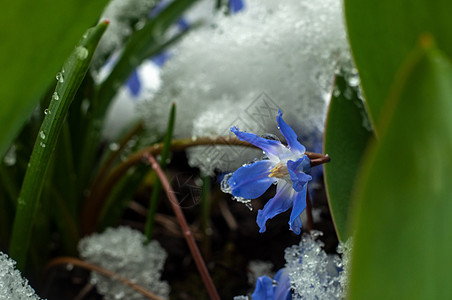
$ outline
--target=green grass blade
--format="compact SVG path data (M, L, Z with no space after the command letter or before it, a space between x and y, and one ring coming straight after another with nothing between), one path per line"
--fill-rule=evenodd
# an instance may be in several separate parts
M33 225L33 221L36 213L41 192L43 188L45 176L54 150L67 113L70 105L89 67L92 56L100 38L108 25L108 22L102 22L94 28L90 29L65 63L59 77L53 98L48 109L36 140L22 186L18 200L18 204L14 223L10 246L10 256L17 261L19 269L23 269L25 265Z
M449 59L439 52L429 39L424 37L419 48L410 54L397 76L383 110L386 119L381 120L379 140L368 158L357 195L354 216L355 234L350 285L350 299L452 299L452 255L452 236L450 232L452 225L452 173L452 119L450 115L452 108L452 65Z
M153 191L151 196L150 201L145 227L145 234L147 238L147 241L151 241L154 227L154 221L159 202L161 190L162 187L159 179L157 178L153 187ZM175 122L176 114L176 105L173 103L171 107L170 115L168 123L167 128L166 134L163 143L163 148L161 153L160 164L161 168L164 170L166 167L169 157Z
M338 75L336 78L335 89L329 107L324 142L324 153L328 153L331 158L331 162L324 165L324 174L329 204L337 234L340 240L344 242L348 239L348 230L347 230L352 193L356 182L356 176L361 165L362 158L369 140L373 137L373 133L364 104L359 98L355 89L349 86L347 82L343 76Z

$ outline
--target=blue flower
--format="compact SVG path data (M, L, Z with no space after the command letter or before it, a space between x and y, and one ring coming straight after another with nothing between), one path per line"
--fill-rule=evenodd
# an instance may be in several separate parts
M292 300L290 281L288 273L284 267L278 271L273 280L267 276L262 276L257 279L256 286L254 291L252 295L253 300Z
M263 138L255 134L239 131L238 127L232 127L231 130L240 140L248 142L262 149L268 158L248 165L244 165L233 173L228 180L230 191L233 196L248 199L254 199L260 196L273 184L277 184L276 195L265 205L263 209L258 211L257 222L260 228L261 233L266 230L265 224L267 220L287 210L292 207L289 223L290 229L297 234L299 234L302 226L300 216L306 207L306 203L307 183L313 178L306 173L310 173L310 160L305 154L306 148L297 140L297 136L291 127L283 120L281 111L279 111L277 117L278 126L288 145L284 146L280 141Z

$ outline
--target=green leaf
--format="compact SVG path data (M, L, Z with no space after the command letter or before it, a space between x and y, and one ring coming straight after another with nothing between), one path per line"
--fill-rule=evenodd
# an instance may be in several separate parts
M345 242L349 236L347 230L352 193L356 180L356 176L361 165L362 158L367 145L369 141L373 136L372 128L364 105L354 88L350 87L345 79L342 75L337 75L334 92L329 107L324 142L324 153L328 153L332 161L324 166L325 174L325 180L329 204L338 237L341 241Z
M450 15L452 8L452 2L448 0L427 1L423 0L404 0L400 1L384 0L379 1L345 0L345 11L348 33L354 58L359 71L371 118L374 124L378 123L384 103L396 74L407 55L415 45L419 36L425 32L431 33L437 42L439 49L452 58L452 19ZM380 128L376 128L377 134Z
M10 144L39 101L39 97L49 86L55 82L55 75L59 70L62 63L68 56L84 30L96 21L107 0L93 1L65 0L65 1L45 0L39 1L21 0L2 1L0 5L0 80L1 84L0 95L1 102L0 117L0 158L4 155Z
M396 78L382 113L387 119L380 119L380 140L369 157L356 200L356 208L353 214L356 231L352 262L352 273L350 285L350 299L452 299L452 255L452 236L450 232L452 225L452 173L452 119L450 115L452 108L452 66L449 60L432 45L428 38L423 37L422 45L409 56Z
M74 50L63 66L62 72L59 75L59 81L57 85L45 117L36 140L19 196L16 214L14 222L10 246L10 256L17 261L19 269L23 269L26 259L29 246L33 223L38 207L39 200L45 181L47 170L52 158L53 153L61 130L70 105L89 67L93 53L100 39L109 22L102 22L94 28L90 29Z

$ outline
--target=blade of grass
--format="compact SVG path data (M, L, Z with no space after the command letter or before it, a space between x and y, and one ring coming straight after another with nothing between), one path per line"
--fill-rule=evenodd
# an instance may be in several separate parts
M157 179L154 185L148 211L145 227L145 234L148 243L152 238L154 226L154 220L156 212L158 207L161 191L161 184L159 179ZM167 161L169 158L172 138L174 129L176 113L176 106L174 102L171 107L170 114L168 122L166 134L163 142L163 146L161 154L160 163L160 167L164 170L166 169Z
M48 109L35 143L19 196L17 209L14 222L10 246L10 256L17 261L17 265L18 269L23 270L25 264L30 241L34 218L35 217L41 192L43 188L45 175L54 150L68 110L71 103L89 67L93 53L103 33L108 25L108 21L105 21L88 31L63 66L63 70L60 74L53 98Z

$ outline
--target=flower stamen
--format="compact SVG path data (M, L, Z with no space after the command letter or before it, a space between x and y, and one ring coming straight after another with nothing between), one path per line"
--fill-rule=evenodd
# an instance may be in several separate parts
M283 178L289 175L289 172L286 164L284 164L278 163L274 168L270 170L270 174L267 176L270 177Z

